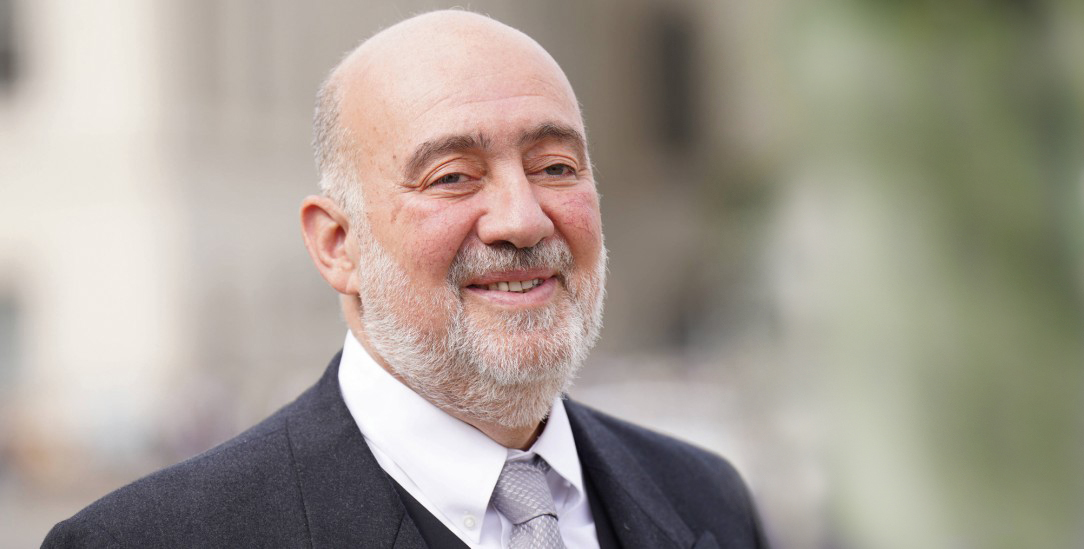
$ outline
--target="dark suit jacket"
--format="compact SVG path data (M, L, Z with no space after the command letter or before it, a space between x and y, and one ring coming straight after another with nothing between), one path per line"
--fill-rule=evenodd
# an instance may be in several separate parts
M52 529L42 547L344 547L421 548L426 546L390 479L377 464L340 395L337 355L319 382L286 407L234 439L193 458L143 478L108 495ZM570 401L565 403L584 469L623 547L666 548L752 548L765 546L753 505L739 475L725 460L695 447L638 427Z

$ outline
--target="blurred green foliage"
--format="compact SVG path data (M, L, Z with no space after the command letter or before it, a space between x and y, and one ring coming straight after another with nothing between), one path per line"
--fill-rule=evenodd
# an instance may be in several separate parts
M938 499L940 532L910 535L910 541L949 547L1077 547L1084 541L1084 464L1082 419L1084 309L1082 302L1084 134L1081 50L1073 43L1084 30L1079 9L1066 2L840 2L802 23L816 40L817 24L841 28L858 51L839 74L853 79L836 83L845 90L824 105L813 96L808 129L826 138L815 162L859 164L874 195L890 202L900 195L913 202L911 223L921 226L914 266L905 255L894 254L907 276L887 281L898 304L911 302L893 329L902 341L883 345L884 353L903 352L908 358L894 366L908 396L918 458L926 460L931 486L925 496ZM872 303L870 308L838 321L842 348L853 346L846 335L863 333L854 325L885 321L885 312ZM841 513L868 514L866 495L837 501ZM900 225L882 233L884 247L897 247L914 228ZM835 375L849 376L878 364L855 360ZM876 533L858 531L855 539L871 541ZM884 546L912 546L905 537ZM891 421L874 428L892 428Z
M833 479L830 508L840 545L859 547L1080 547L1084 542L1084 3L1068 1L841 1L791 4L765 38L779 51L788 118L772 162L726 168L720 176L729 190L713 192L713 202L725 211L718 230L731 233L751 211L777 220L788 215L787 198L813 195L822 220L805 251L816 257L813 266L798 264L800 287L816 305L816 322L790 321L782 337L798 344L820 381L831 419Z

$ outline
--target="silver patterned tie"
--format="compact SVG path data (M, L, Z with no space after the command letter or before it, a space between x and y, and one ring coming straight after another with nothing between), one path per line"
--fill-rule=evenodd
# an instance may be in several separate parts
M565 549L559 530L554 503L546 481L545 474L549 467L539 456L530 462L520 461L506 463L497 482L493 495L493 503L497 510L513 524L509 545L510 549Z

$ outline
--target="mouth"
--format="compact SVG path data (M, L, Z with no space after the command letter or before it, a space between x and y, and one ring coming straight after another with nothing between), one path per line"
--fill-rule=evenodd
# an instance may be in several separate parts
M527 271L493 273L471 280L464 288L468 293L502 305L513 306L527 306L538 305L549 300L556 288L559 277L553 270L531 270Z
M470 285L469 287L482 290L508 292L523 293L529 291L543 283L543 279L539 278L535 278L527 280L516 280L500 281L483 285L478 284Z

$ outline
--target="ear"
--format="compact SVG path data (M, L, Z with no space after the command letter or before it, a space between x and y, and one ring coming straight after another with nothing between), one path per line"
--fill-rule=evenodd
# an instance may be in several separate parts
M331 200L326 197L313 195L305 198L302 202L300 216L302 232L307 250L321 275L334 289L343 294L357 295L358 290L355 278L358 256L358 246L350 231L350 218Z

